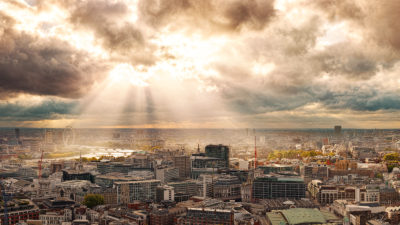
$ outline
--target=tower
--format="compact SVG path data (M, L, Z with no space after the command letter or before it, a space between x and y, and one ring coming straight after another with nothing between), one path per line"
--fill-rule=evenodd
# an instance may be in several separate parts
M255 144L254 147L254 152L255 160L254 167L256 170L257 166L257 148L256 141L256 137L255 135L254 144Z

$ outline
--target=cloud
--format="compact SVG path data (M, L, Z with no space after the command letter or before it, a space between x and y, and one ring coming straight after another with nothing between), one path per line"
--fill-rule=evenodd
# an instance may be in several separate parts
M355 115L365 113L372 115L400 109L398 80L400 44L397 1L359 0L282 1L266 0L140 0L136 1L120 0L42 0L12 7L17 13L2 14L0 22L0 96L9 99L23 93L79 99L85 97L90 87L101 80L111 67L128 63L134 72L126 73L119 84L111 83L96 87L99 93L91 93L90 103L104 110L94 110L86 117L91 122L107 117L105 124L112 126L116 120L121 125L132 123L140 127L140 123L155 124L186 122L215 122L221 118L232 118L261 124L271 114L278 120L280 115L298 122L301 117L309 124L331 119L343 112L349 112ZM121 87L130 80L140 79L140 73L148 77L145 90L134 86ZM34 23L25 22L17 8L28 7L32 15L37 15L39 19ZM56 18L55 21L44 21L44 18ZM98 54L104 55L104 61L100 60ZM76 113L65 110L66 115ZM44 119L47 114L38 112ZM33 24L38 31L28 27ZM59 111L53 115L64 115ZM48 111L57 111L50 107ZM81 104L88 103L82 99Z
M226 44L227 48L237 50L236 54L220 55L218 63L212 64L218 76L205 79L208 86L216 86L219 95L228 108L243 115L251 115L290 110L295 111L307 105L317 104L330 110L376 111L383 110L398 110L399 102L395 100L400 96L395 92L387 90L388 86L383 77L387 77L387 82L397 82L388 79L386 74L396 69L398 60L389 49L383 49L378 45L371 43L367 45L347 40L317 48L318 38L325 33L319 28L324 21L315 22L311 20L307 20L296 28L287 23L273 24L260 34L248 37L234 39ZM272 69L265 72L255 72L252 68L254 64L273 64ZM239 55L241 60L236 60L236 55Z
M45 119L58 119L66 117L70 117L77 114L78 101L72 101L64 102L64 101L48 99L38 104L30 105L19 103L0 103L0 121L37 121Z
M18 93L26 93L40 95L49 95L70 98L78 98L84 95L97 80L102 78L104 66L85 52L77 50L67 43L56 38L46 38L17 31L13 27L14 23L12 18L4 14L0 14L0 86L1 98L7 98Z
M275 14L274 4L274 0L230 0L226 1L208 0L204 1L188 0L163 0L159 1L153 0L139 0L139 6L140 18L148 24L155 27L170 26L176 29L193 29L200 28L205 33L217 32L216 33L231 31L239 31L245 28L256 30L260 30L264 28L267 23L271 21Z
M400 2L396 0L388 0L384 1L374 0L360 0L356 1L350 0L323 0L313 2L328 15L331 20L348 20L355 23L361 30L362 28L364 34L381 45L392 49L398 53L400 53L400 35L398 31L400 28L400 23L398 23L400 16Z
M135 24L126 18L132 13L125 2L119 1L95 0L90 0L88 1L79 1L78 3L74 1L66 3L64 5L70 13L69 20L76 28L84 30L88 29L94 31L96 41L100 42L104 49L108 51L119 60L124 60L124 57L130 57L128 61L132 64L153 64L156 60L153 54L153 47L146 39L141 29Z

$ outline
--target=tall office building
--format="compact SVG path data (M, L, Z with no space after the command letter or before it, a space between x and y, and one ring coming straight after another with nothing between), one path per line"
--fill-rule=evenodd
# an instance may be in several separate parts
M186 178L190 176L191 165L190 156L180 155L179 156L175 156L173 157L174 167L179 169L179 177L184 178Z
M215 158L222 159L225 161L225 167L228 168L229 166L229 147L224 145L207 145L205 148L205 154L207 157L211 157Z
M20 137L20 129L19 128L15 128L15 137L17 141L17 144L20 145L22 144Z
M336 135L340 135L342 131L342 127L340 125L336 125L335 127L334 125L334 134Z

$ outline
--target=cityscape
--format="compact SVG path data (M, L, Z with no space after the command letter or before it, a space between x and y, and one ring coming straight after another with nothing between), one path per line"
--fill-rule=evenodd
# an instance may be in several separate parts
M400 0L0 0L0 225L319 225L400 225Z
M339 124L329 129L283 130L249 129L76 129L69 127L61 129L17 128L0 128L2 206L0 214L3 224L211 224L398 224L400 220L400 171L399 166L400 130L356 129L343 129Z

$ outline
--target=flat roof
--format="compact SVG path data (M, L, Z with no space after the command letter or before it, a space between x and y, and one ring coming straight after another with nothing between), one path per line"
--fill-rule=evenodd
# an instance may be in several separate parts
M134 181L130 181L116 182L113 183L117 184L124 184L139 183L143 183L158 182L162 182L159 180L151 179L153 180L146 180Z
M300 182L304 182L303 178L299 177L278 177L278 181L289 181Z
M299 224L303 224L318 223L323 224L327 222L323 215L318 209L300 208L291 208L293 209L283 210L282 213L288 222L288 223L292 225Z

